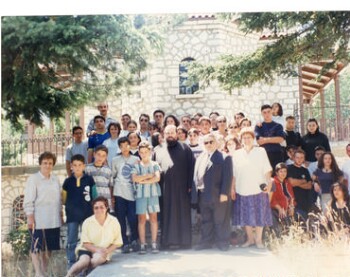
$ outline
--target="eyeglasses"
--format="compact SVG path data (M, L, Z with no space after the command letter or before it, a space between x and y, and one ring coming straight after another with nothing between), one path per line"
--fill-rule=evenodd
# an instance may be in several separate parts
M209 144L213 144L215 142L213 141L205 141L204 143L205 145Z
M106 209L106 207L104 206L94 206L94 210L102 209Z
M140 122L148 122L148 119L140 119Z

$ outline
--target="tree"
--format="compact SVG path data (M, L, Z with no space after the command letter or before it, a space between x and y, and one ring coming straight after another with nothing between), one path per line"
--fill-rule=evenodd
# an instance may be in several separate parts
M324 66L324 70L328 69L335 66L339 62L347 64L350 60L349 48L350 28L350 12L346 11L336 11L334 12L288 12L266 13L222 14L218 18L239 24L240 29L246 33L260 33L267 30L271 33L273 40L258 49L254 52L243 56L227 55L222 56L218 63L209 65L198 64L193 64L190 69L190 75L202 80L205 86L209 84L213 80L218 80L223 89L229 91L234 88L250 86L259 81L271 82L276 75L297 76L296 66L304 63L324 60L328 61Z
M9 120L15 128L21 128L20 118L24 118L38 125L42 125L44 115L54 119L63 116L67 109L78 108L87 103L103 99L109 95L118 94L120 89L134 84L140 81L140 72L146 68L148 57L161 51L162 43L161 34L151 25L147 24L147 18L134 24L134 17L125 15L98 15L94 16L36 16L2 17L2 104L3 112L2 117Z

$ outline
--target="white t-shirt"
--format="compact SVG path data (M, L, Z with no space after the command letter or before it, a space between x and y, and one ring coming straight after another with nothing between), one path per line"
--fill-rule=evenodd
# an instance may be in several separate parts
M243 148L238 150L234 152L232 157L234 164L234 174L236 182L236 192L241 195L245 196L258 194L261 193L260 184L266 183L266 179L265 174L272 170L267 154L265 149L261 147L254 147L249 153Z

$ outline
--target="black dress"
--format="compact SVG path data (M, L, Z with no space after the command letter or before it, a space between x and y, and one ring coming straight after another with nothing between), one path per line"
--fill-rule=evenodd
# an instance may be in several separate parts
M157 146L154 150L154 158L159 164L161 168L161 179L160 184L162 189L161 222L161 244L163 248L167 248L171 246L175 246L183 248L187 248L191 247L191 215L190 194L190 190L192 186L194 166L195 161L194 156L190 148L185 144L177 142L173 145L167 145L165 144Z
M347 202L344 208L338 208L335 201L332 201L331 205L332 211L332 215L334 223L338 228L346 227L349 228L350 226L350 202Z

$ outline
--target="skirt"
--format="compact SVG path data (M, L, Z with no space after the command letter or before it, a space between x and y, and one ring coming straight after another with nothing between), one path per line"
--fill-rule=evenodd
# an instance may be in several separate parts
M242 196L236 193L236 199L233 203L232 224L238 226L272 226L272 215L268 195L269 194L261 192L262 193L246 196Z

